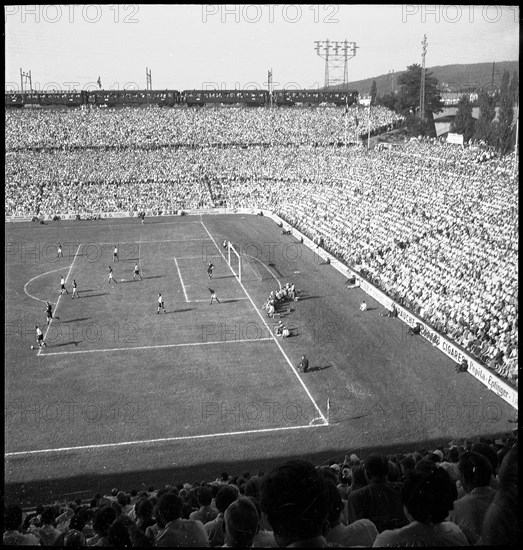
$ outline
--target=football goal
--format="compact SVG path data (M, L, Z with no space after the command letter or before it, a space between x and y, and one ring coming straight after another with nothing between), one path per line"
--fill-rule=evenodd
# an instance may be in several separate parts
M228 256L228 264L235 275L241 283L242 279L242 260L240 255L234 247L230 240L227 244Z

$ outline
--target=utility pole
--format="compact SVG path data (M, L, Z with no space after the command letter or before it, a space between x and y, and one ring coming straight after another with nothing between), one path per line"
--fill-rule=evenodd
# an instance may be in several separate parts
M370 144L371 128L371 103L369 100L368 109L368 133L367 150L371 149L370 148Z
M273 91L272 86L273 80L272 71L272 67L268 72L268 80L269 100L269 104L272 109L273 106Z
M151 70L146 67L146 88L147 92L148 106L150 106L150 93L152 90L152 83Z
M426 35L425 34L422 43L422 64L421 79L420 102L420 117L423 122L425 119L425 58L428 44Z

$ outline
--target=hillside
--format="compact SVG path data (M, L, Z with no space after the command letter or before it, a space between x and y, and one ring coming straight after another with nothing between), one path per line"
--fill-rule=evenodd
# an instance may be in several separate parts
M471 64L436 66L427 68L439 82L442 89L445 88L449 91L455 91L491 85L493 65L492 63L479 63L475 64ZM370 78L349 83L349 89L356 90L362 95L369 95L373 80L376 80L377 88L379 96L392 91L393 88L398 89L397 79L404 71L394 72L394 84L391 75L386 74ZM502 74L504 70L508 70L512 76L513 71L519 72L519 61L505 61L494 63L494 85L496 86L500 84ZM343 86L336 86L331 89L339 89Z

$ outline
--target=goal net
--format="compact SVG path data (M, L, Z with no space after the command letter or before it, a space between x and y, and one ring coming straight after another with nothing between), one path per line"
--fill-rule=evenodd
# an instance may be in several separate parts
M240 254L236 250L231 242L227 242L228 256L228 264L235 275L241 283L242 279L242 260Z
M259 282L263 282L263 278L257 265L256 264L256 260L253 258L247 257L246 260L247 264L250 268Z

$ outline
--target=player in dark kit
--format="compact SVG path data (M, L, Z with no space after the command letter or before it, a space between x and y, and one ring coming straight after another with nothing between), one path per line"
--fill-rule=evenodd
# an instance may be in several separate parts
M57 258L59 257L63 257L62 247L61 243L58 243L57 248Z
M139 264L135 264L134 268L133 279L134 281L136 277L139 277L140 280L142 280L142 276L140 275L140 271L138 265Z
M214 268L214 266L210 261L207 270L207 274L208 272L209 279L212 279L212 272Z
M309 366L309 362L306 356L304 355L302 355L301 361L299 365L298 366L298 370L300 370L304 373L308 372Z
M157 314L161 313L160 312L160 308L161 310L162 308L165 315L166 311L161 293L158 293L158 307Z
M50 303L50 302L47 301L46 303L46 307L47 325L49 326L51 321L53 318L52 307ZM59 317L57 316L53 317L59 320Z
M73 279L72 288L72 299L74 299L75 295L78 299L79 298L79 294L77 290L77 284L75 280L76 279Z

